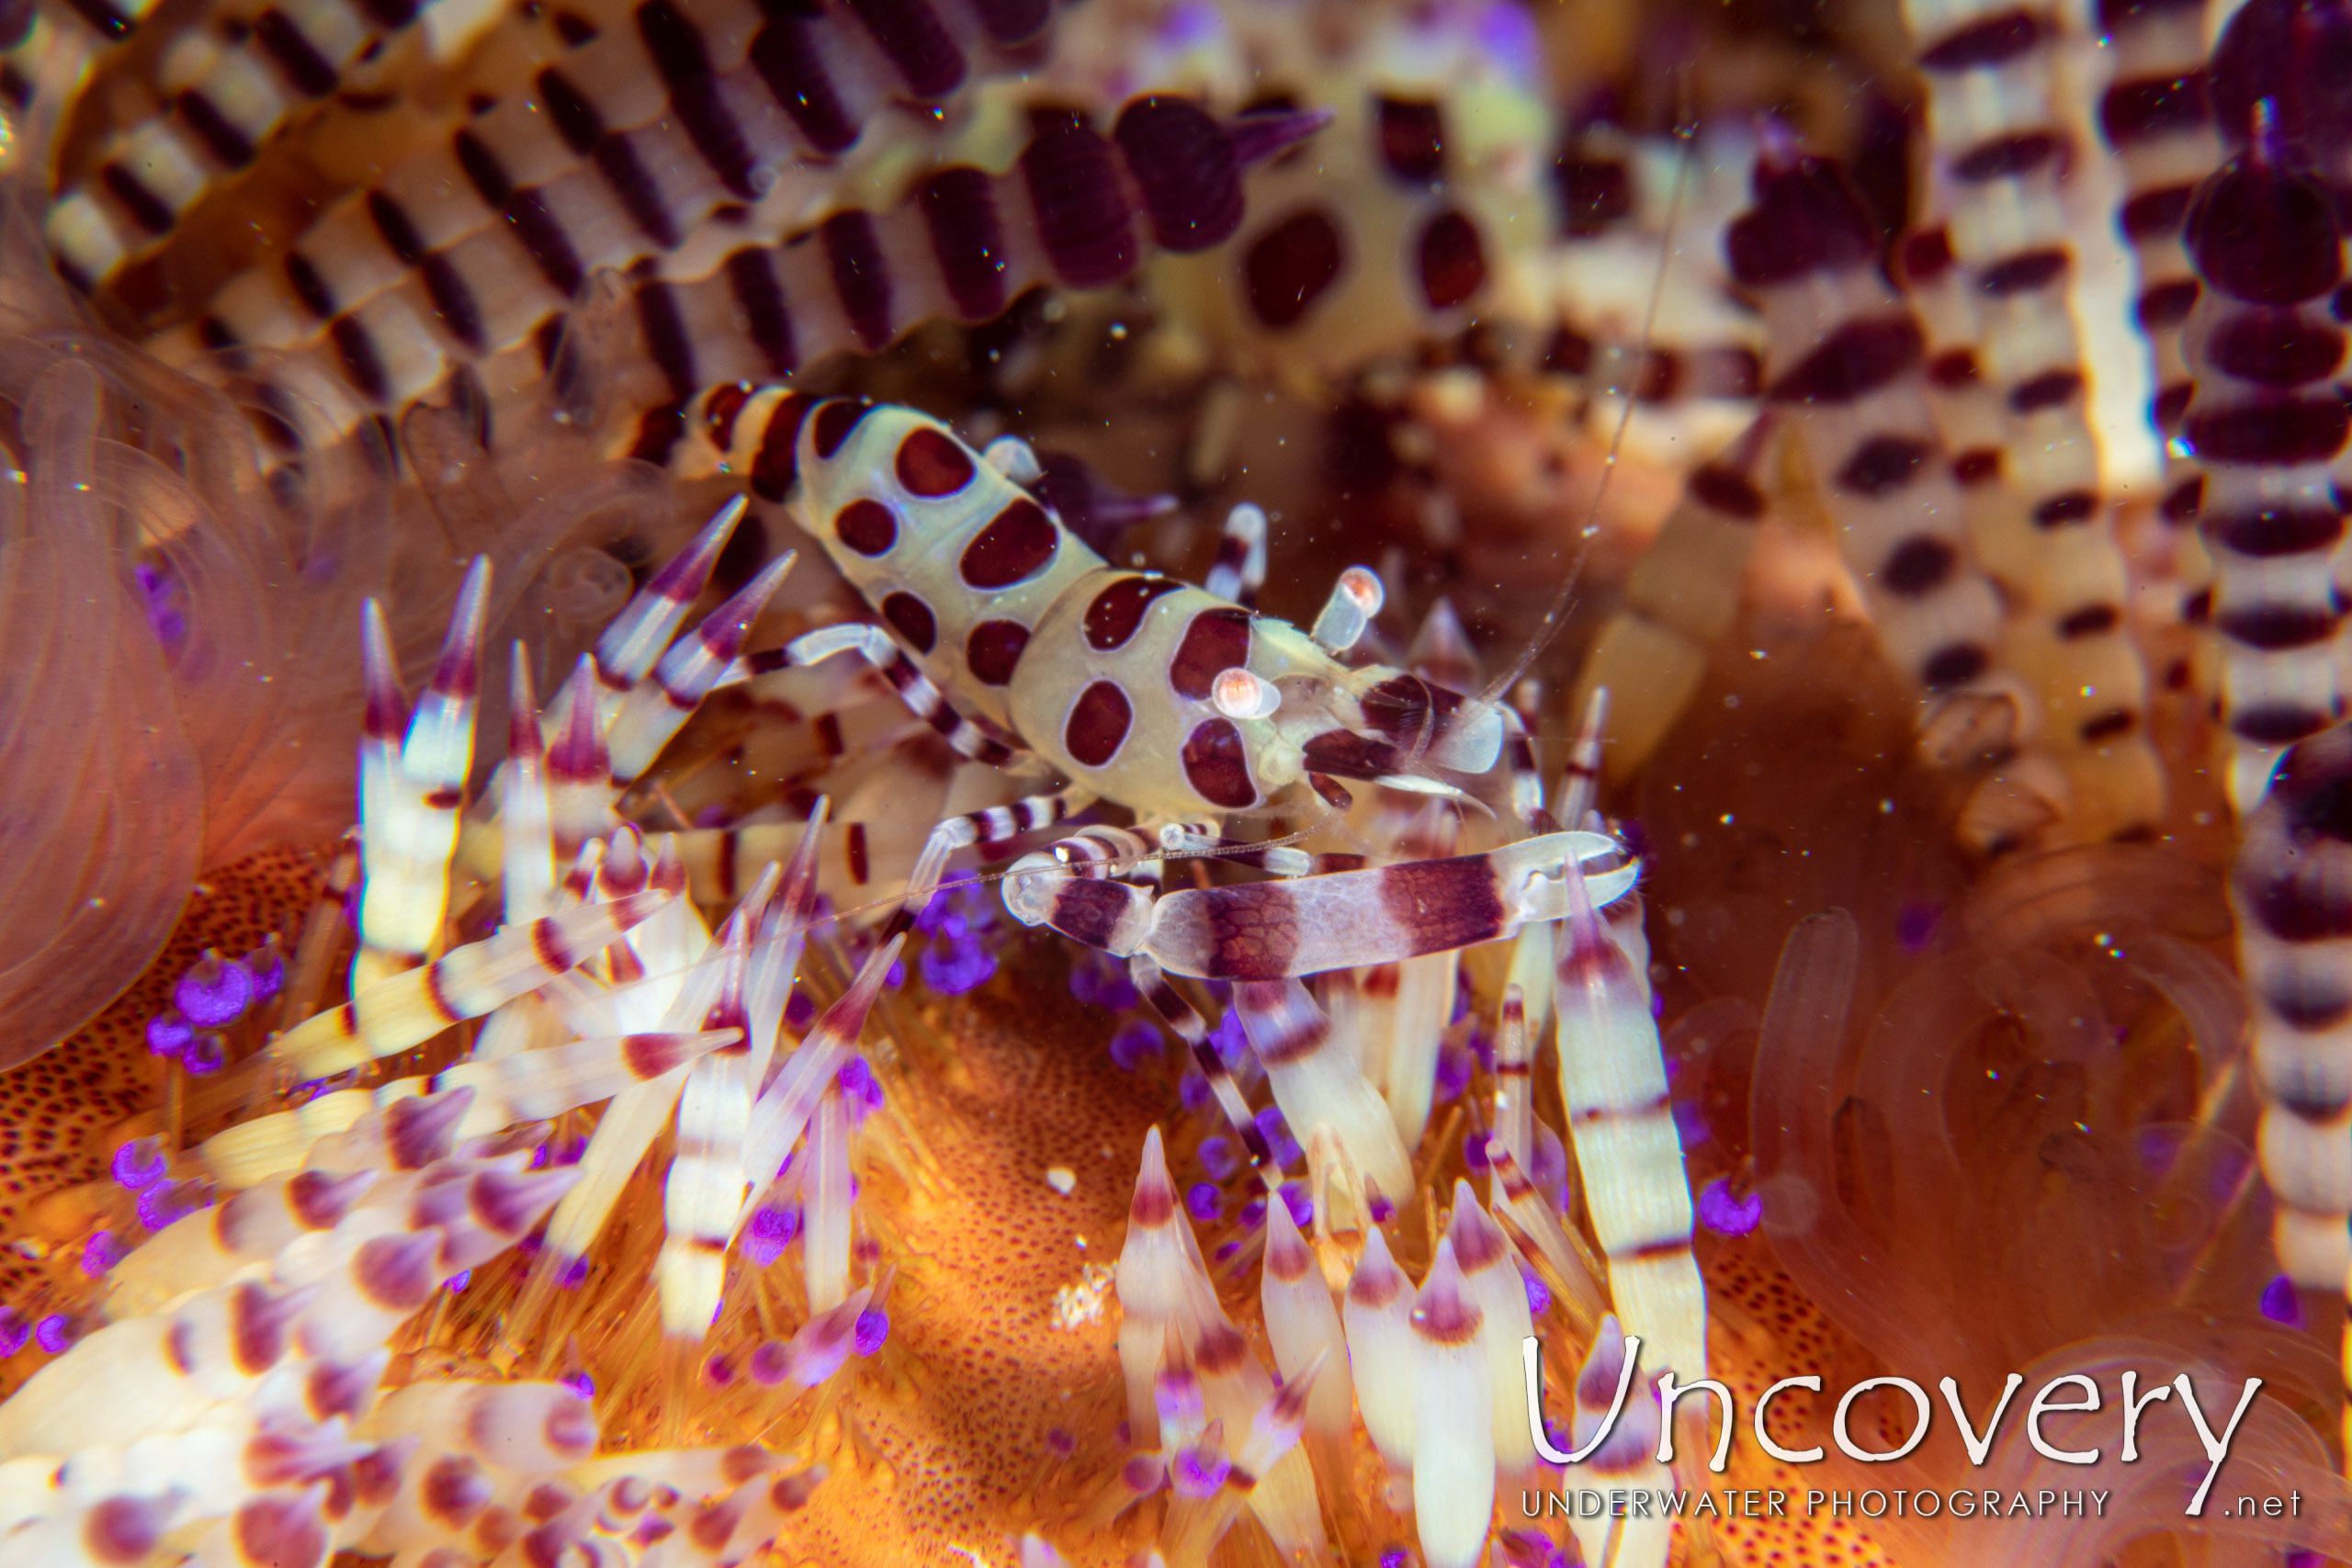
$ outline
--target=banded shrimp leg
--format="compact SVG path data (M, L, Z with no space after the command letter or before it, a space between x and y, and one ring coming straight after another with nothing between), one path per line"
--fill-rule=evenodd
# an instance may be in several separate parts
M755 675L779 669L811 665L843 653L854 653L882 674L912 713L937 731L957 756L970 761L1001 764L1030 754L1012 738L958 711L879 625L851 622L806 634L782 649L743 660L746 672ZM926 839L886 935L895 935L908 929L940 884L948 859L959 850L996 846L1063 820L1094 803L1099 795L1085 785L1072 784L1012 802L947 818L934 826Z
M1151 856L1149 844L1134 830L1094 827L1014 863L1003 878L1005 906L1016 919L1126 960L1136 988L1187 1045L1263 1177L1278 1185L1277 1168L1210 1040L1206 1024L1168 978L1171 975L1232 982L1294 982L1300 976L1404 960L1506 939L1529 927L1609 904L1631 891L1639 867L1611 837L1586 831L1544 834L1481 853L1365 868L1354 856L1314 857L1288 848L1246 850L1278 880L1159 893L1126 869ZM1315 1105L1356 1098L1335 1055L1321 1052L1329 1024L1309 1003L1297 1022L1258 1046L1281 1099L1287 1069L1299 1069L1299 1091ZM1349 1110L1298 1115L1283 1107L1295 1127L1331 1122L1358 1170L1395 1169L1394 1156L1372 1137L1352 1141L1344 1129L1363 1122ZM1181 824L1162 830L1162 844L1181 853L1203 834ZM1577 895L1566 886L1571 874L1582 885Z

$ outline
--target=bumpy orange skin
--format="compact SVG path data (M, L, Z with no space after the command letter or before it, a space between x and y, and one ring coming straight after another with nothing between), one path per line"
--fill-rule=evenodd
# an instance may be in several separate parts
M317 893L318 876L314 857L294 850L272 848L207 875L192 893L181 919L155 963L98 1017L51 1051L0 1076L0 1234L15 1239L0 1255L0 1304L55 1311L68 1303L44 1299L39 1286L72 1292L85 1285L67 1247L47 1259L27 1256L37 1237L43 1247L80 1240L76 1221L85 1207L71 1190L106 1177L107 1163L120 1141L159 1131L164 1083L164 1065L145 1048L146 1021L168 1006L171 985L208 947L232 957L251 951L273 932L288 942ZM0 1364L0 1397L4 1397L48 1359L31 1347Z
M1125 1415L1115 1349L1118 1311L1102 1273L1115 1263L1144 1131L1173 1109L1148 1081L1117 1070L1102 1048L1101 1015L1080 1008L1052 977L1060 965L1006 954L1018 976L935 1010L944 1050L910 1058L888 1080L893 1121L916 1129L894 1159L903 1176L888 1201L887 1257L899 1266L890 1304L892 1337L844 1405L845 1447L815 1506L791 1523L778 1546L783 1561L849 1565L957 1560L959 1546L996 1562L1021 1530L1042 1528L1074 1562L1121 1562L1126 1552L1120 1531L1074 1534L1057 1528L1071 1508L1115 1482L1125 1452L1114 1435ZM1078 1300L1057 1325L1057 1292L1099 1292L1101 1309L1090 1322ZM1070 1459L1058 1459L1048 1438L1057 1427L1076 1443ZM1066 1197L1046 1180L1054 1167L1077 1178ZM868 1176L878 1196L890 1177Z

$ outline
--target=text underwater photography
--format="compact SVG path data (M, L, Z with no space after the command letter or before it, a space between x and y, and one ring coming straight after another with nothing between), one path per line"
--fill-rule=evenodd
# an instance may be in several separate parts
M0 0L0 1568L2352 1568L2352 0Z
M1668 1371L1648 1381L1656 1410L1625 1408L1639 1367L1639 1337L1629 1337L1611 1402L1598 1423L1579 1421L1580 1445L1566 1452L1555 1446L1542 1404L1544 1345L1532 1335L1522 1342L1527 1417L1532 1448L1548 1463L1565 1469L1558 1487L1518 1494L1522 1517L1622 1518L1786 1517L1794 1512L1837 1517L2065 1518L2105 1517L2112 1492L2098 1489L1848 1488L1600 1488L1577 1484L1577 1468L1609 1448L1620 1430L1657 1433L1657 1462L1673 1464L1678 1429L1692 1438L1714 1431L1707 1470L1724 1473L1734 1443L1750 1440L1778 1461L1801 1466L1824 1461L1827 1449L1792 1447L1773 1435L1770 1407L1787 1390L1824 1391L1823 1378L1809 1373L1781 1378L1764 1390L1743 1425L1733 1391L1715 1380L1679 1381ZM2212 1419L2188 1373L2143 1388L2136 1371L2121 1371L2110 1404L2096 1380L2080 1373L2056 1375L2032 1393L2020 1420L2031 1450L2058 1464L2090 1467L2101 1464L2103 1450L2062 1447L2043 1427L2052 1415L2076 1416L2064 1440L2080 1440L2092 1413L2112 1408L2120 1420L2118 1462L2139 1461L2141 1424L2150 1408L2175 1397L2211 1464L2182 1505L2185 1517L2200 1517L2230 1456L2231 1441L2263 1384L2260 1378L2246 1378L2226 1419ZM1865 1465L1903 1461L1928 1440L1938 1416L1926 1389L1909 1378L1880 1375L1855 1382L1839 1393L1826 1433L1845 1458ZM2027 1378L2011 1371L1978 1427L1956 1379L1943 1376L1936 1383L1972 1466L1982 1468ZM1910 1430L1891 1447L1864 1447L1856 1408L1880 1389L1908 1401ZM2228 1495L2219 1509L2224 1517L2301 1517L2302 1493ZM1702 1408L1691 1420L1679 1407L1695 1395Z

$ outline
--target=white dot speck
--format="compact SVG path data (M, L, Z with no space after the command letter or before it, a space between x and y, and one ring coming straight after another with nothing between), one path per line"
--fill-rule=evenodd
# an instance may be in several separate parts
M1068 1168L1058 1166L1046 1168L1044 1176L1047 1185L1059 1194L1068 1195L1074 1190L1077 1180L1075 1173Z

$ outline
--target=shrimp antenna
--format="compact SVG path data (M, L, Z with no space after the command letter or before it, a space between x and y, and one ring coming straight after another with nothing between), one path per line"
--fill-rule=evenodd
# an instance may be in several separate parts
M1629 388L1618 416L1599 480L1578 531L1578 546L1568 570L1547 607L1539 628L1507 671L1487 684L1475 701L1480 706L1492 705L1514 686L1561 630L1600 529L1599 519L1622 454L1637 398ZM1673 133L1682 142L1659 246L1659 260L1645 306L1635 365L1645 363L1655 342L1667 276L1694 157L1697 127L1686 105ZM1687 78L1679 91L1687 98Z

